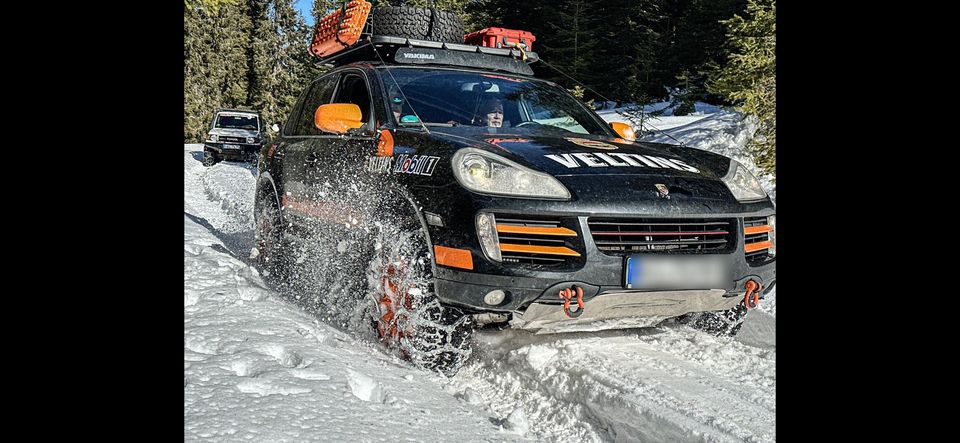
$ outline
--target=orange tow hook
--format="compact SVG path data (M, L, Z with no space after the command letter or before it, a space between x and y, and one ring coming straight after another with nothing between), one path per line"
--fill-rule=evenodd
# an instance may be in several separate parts
M744 303L747 309L752 309L757 307L759 303L759 295L763 286L760 283L753 280L749 280L746 284L746 292L744 298Z
M563 311L566 316L570 318L575 318L581 316L584 310L583 295L583 291L581 287L575 285L571 288L566 288L560 291L559 297L564 300L563 307ZM570 309L571 300L573 297L576 293L576 306L574 310Z

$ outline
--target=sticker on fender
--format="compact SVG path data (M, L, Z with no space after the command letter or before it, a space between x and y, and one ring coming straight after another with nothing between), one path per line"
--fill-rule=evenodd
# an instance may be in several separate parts
M393 172L428 176L432 176L435 168L440 158L433 156L416 155L400 154L396 159Z
M370 172L381 173L389 173L392 166L393 157L371 156L367 158L366 168L365 169Z

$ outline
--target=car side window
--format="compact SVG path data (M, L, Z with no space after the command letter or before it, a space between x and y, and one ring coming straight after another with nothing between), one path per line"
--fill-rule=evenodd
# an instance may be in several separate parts
M333 75L316 81L311 88L301 108L300 115L295 127L293 134L298 136L309 135L321 135L324 133L314 126L314 114L318 106L330 103L338 77L337 75Z
M357 129L350 132L365 134L372 132L372 125L370 121L371 113L371 100L365 80L362 76L355 74L344 74L342 78L333 103L350 103L355 104L360 108L364 125Z

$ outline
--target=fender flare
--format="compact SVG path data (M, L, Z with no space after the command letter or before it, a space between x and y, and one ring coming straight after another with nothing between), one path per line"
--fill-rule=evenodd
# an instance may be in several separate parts
M413 210L420 224L421 230L424 234L425 240L431 259L431 270L433 275L436 277L437 273L436 256L434 252L434 246L429 229L422 211L422 205L418 204L416 197L407 187L399 187L399 197L403 199L405 204Z

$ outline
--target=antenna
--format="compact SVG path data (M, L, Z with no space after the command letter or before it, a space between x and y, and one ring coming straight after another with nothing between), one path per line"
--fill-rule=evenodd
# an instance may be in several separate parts
M402 96L404 101L409 105L411 110L417 118L418 121L427 134L431 134L429 130L417 113L412 104L406 97L402 89L397 81L394 76L391 69L385 68L391 79L394 83L398 91ZM373 50L383 65L386 66L386 63L375 46ZM370 37L367 38L370 40ZM371 44L372 46L372 39Z

